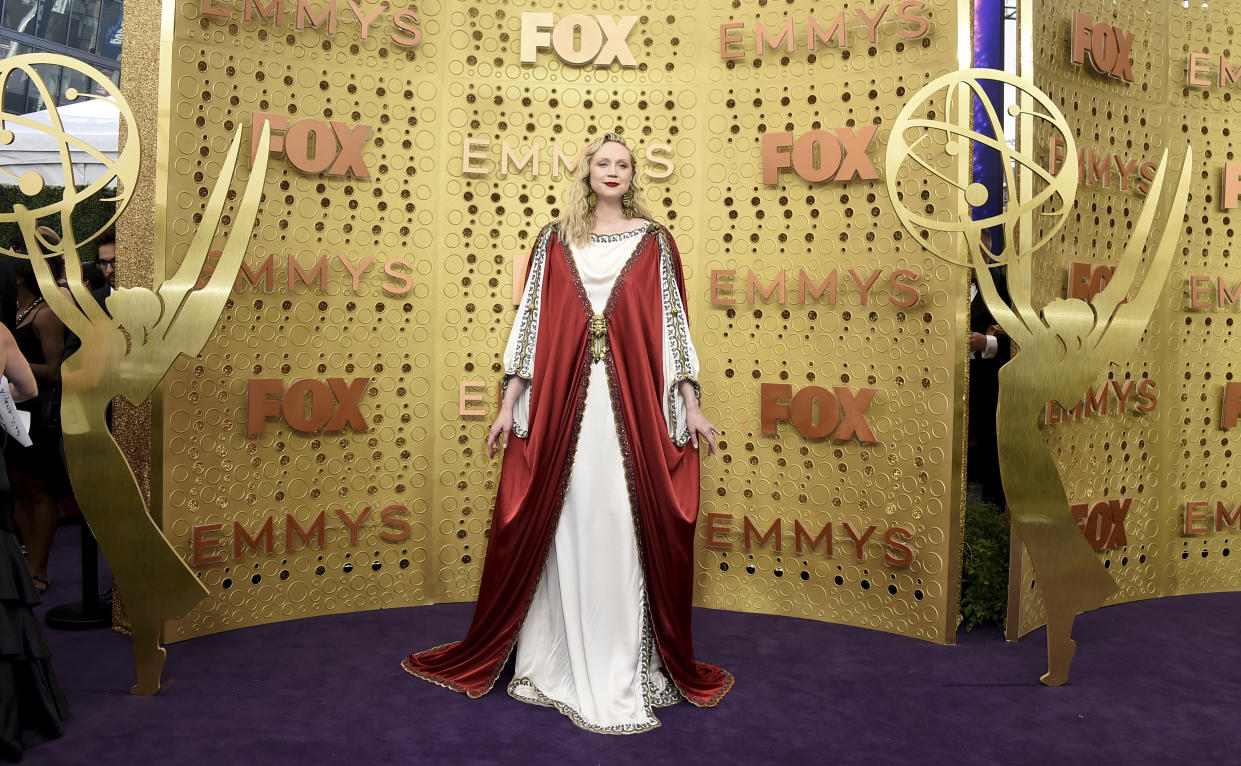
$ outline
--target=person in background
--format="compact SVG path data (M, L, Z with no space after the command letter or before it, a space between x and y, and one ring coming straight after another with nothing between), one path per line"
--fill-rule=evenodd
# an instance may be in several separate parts
M96 263L105 279L110 291L115 289L116 275L116 241L114 229L110 229L98 238Z
M17 307L15 341L34 373L40 388L38 397L19 405L31 413L31 447L23 447L11 441L7 446L5 456L16 508L16 519L28 552L28 566L36 587L41 594L49 585L47 566L58 514L57 503L70 493L67 475L60 453L60 372L65 336L65 326L46 304L29 261L14 258L10 261L17 276Z
M996 429L996 418L999 384L998 378L999 370L1011 358L1011 342L1002 329L998 326L973 278L971 284L969 349L970 353L970 382L967 467L968 481L979 486L983 500L996 506L1002 511L1005 507L1005 497L1000 473ZM1009 301L1004 266L991 269L993 281L1002 300ZM981 243L989 252L999 255L1003 250L1002 240L998 237L993 249L991 231L983 230Z
M22 760L23 750L63 735L70 708L58 684L50 662L50 650L32 610L41 600L23 559L19 544L14 534L13 503L4 469L0 467L0 617L0 706L0 757L14 762ZM38 393L36 378L7 327L0 327L0 368L15 401L32 400ZM0 440L6 438L0 429Z

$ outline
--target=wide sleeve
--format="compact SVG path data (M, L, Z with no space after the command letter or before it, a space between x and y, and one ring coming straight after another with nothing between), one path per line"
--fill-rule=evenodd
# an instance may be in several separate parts
M502 383L502 395L512 377L521 377L529 383L515 404L513 414L513 431L518 437L525 438L529 436L529 412L534 375L543 282L548 249L554 227L550 224L541 231L534 245L528 266L525 286L515 320L508 339L503 359L505 374Z
M663 408L670 438L678 446L683 446L690 440L685 399L680 390L680 382L691 381L697 398L702 396L698 382L699 362L691 339L685 307L685 292L683 272L675 242L666 230L661 230L658 235L661 264L660 272L662 313L663 378L666 390L663 399Z

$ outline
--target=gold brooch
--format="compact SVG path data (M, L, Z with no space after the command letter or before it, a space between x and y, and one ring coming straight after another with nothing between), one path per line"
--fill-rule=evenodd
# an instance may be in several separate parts
M594 362L602 361L606 355L607 346L606 341L607 335L606 318L600 314L596 314L591 317L589 327L589 332L591 340L591 354Z

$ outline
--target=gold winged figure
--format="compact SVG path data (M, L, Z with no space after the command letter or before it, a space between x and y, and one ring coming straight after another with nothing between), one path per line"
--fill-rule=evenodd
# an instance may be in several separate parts
M123 287L109 294L104 310L83 284L78 248L112 224L77 242L70 221L75 204L115 181L118 185L116 219L132 196L140 159L137 127L131 109L108 77L71 58L35 53L0 62L0 93L7 93L6 83L13 76L27 76L48 104L56 103L33 66L51 64L82 72L118 106L129 137L115 161L66 132L56 107L49 108L50 125L9 113L0 103L0 142L13 141L9 123L45 131L58 138L66 184L62 201L32 209L20 203L0 219L19 225L32 266L47 305L82 342L82 348L63 362L61 418L68 469L77 500L124 592L137 670L136 694L154 694L159 690L166 651L160 645L163 621L187 613L208 591L169 543L151 517L139 484L106 424L107 405L119 394L134 404L144 402L180 354L197 355L214 331L240 269L261 201L270 141L269 127L264 126L257 149L257 158L232 217L234 222L214 271L202 286L198 287L211 245L224 214L240 151L243 130L237 129L189 250L174 274L155 290ZM110 165L110 173L82 190L74 190L70 150L85 151ZM64 233L58 245L52 245L36 231L42 218L58 215ZM70 298L59 289L47 258L64 253ZM42 181L25 175L20 179L23 192L33 195L42 189ZM96 97L71 91L69 98Z
M1040 680L1051 687L1066 683L1075 650L1072 628L1076 615L1101 606L1117 587L1072 517L1059 472L1039 433L1038 417L1048 401L1072 404L1109 366L1127 361L1141 340L1167 280L1184 219L1193 162L1192 149L1188 147L1159 239L1143 260L1167 176L1168 153L1165 149L1145 203L1108 286L1090 302L1057 298L1036 311L1033 301L1033 255L1049 243L1072 209L1078 180L1076 163L1069 162L1056 174L1038 165L1028 152L1015 152L1000 135L993 137L971 129L967 108L978 98L992 126L1004 124L981 83L990 80L1017 89L1018 103L1009 111L1024 120L1023 133L1038 129L1057 132L1066 144L1065 157L1077 157L1072 131L1052 100L1029 82L999 70L975 69L948 74L928 84L905 105L893 128L887 155L889 189L900 221L913 235L934 231L951 233L955 253L937 252L930 237L920 240L929 252L951 263L971 267L988 309L1019 350L999 372L997 435L1001 475L1015 538L1027 548L1046 604L1048 670ZM980 184L963 184L940 172L935 158L922 155L938 143L948 157L967 158L972 143L988 146L1002 155L1010 197L1006 211L983 221L961 216L947 222L909 204L903 186L912 176L898 172L907 161L916 175L934 175L957 192L960 211L985 203L988 191ZM998 225L1013 246L1003 255L992 254L982 242L982 231ZM1002 300L992 275L998 265L1006 265L1011 306ZM1035 242L1034 216L1059 219L1039 228L1040 238ZM934 104L942 104L942 120L934 116Z

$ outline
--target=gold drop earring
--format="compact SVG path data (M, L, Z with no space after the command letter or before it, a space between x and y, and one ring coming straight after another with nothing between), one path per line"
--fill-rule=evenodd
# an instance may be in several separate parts
M634 217L635 212L634 207L634 194L632 186L622 195L622 201L623 211L626 217Z
M589 208L592 210L596 207L597 199L596 194L593 189L588 193L587 199Z

